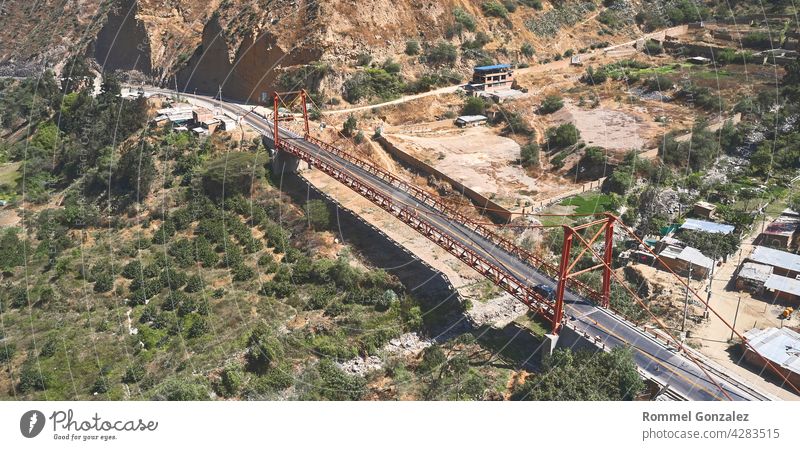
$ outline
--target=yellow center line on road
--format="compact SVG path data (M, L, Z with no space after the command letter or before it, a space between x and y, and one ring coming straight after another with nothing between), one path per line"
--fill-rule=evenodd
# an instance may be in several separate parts
M677 377L682 379L694 387L707 393L719 401L724 399L704 386L699 384L688 377L674 369L670 365L659 359L652 354L630 344L636 351L653 362L662 366ZM365 180L346 167L338 168L344 171L351 176L360 179L374 189L381 191L379 184L371 180ZM608 335L617 339L622 342L626 342L622 337L600 324L595 322L594 325L602 330ZM509 271L520 280L528 280L528 278L512 267L508 267L503 264L503 268ZM418 208L407 203L401 199L396 199L390 195L391 199L407 207ZM483 253L493 259L497 259L488 253L482 246L478 245ZM565 304L565 309L569 309L572 312L578 312L575 308L569 304ZM319 157L325 150L320 148L315 156ZM324 156L331 157L330 153ZM650 339L646 335L645 339ZM452 229L448 225L447 228Z

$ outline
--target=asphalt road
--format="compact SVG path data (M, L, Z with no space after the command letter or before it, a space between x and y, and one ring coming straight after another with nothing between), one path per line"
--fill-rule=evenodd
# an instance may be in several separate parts
M620 317L596 306L586 299L568 290L565 294L565 313L570 323L609 348L628 346L632 349L635 362L643 373L683 397L692 400L756 400L769 400L766 396L726 376L712 375L725 392L721 391L691 359L645 333ZM545 284L555 287L556 282L530 265L505 251L460 223L449 220L437 211L361 168L309 142L302 140L299 135L281 128L281 137L293 140L294 144L318 158L347 171L362 182L390 197L395 201L416 210L419 216L487 260L504 269L520 281L530 286ZM182 94L216 106L238 116L243 116L242 121L265 135L272 136L272 122L250 113L238 105L213 100L207 97ZM171 94L170 90L148 89L147 91Z

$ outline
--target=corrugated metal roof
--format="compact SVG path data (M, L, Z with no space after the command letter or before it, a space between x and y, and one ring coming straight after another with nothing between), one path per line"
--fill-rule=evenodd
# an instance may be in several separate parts
M507 64L496 64L494 65L478 66L473 68L476 71L486 71L502 69L509 69L511 65Z
M694 230L712 233L730 234L734 231L735 227L731 225L712 222L695 219L688 219L681 225L680 229Z
M761 282L765 282L772 274L773 268L772 266L750 262L745 262L740 269L738 276L749 280L753 280Z
M713 267L713 260L709 258L702 254L699 250L692 247L688 247L683 248L678 256L678 258L684 261L689 262L693 265L703 267L709 270Z
M744 337L750 346L760 354L774 363L784 368L796 373L800 373L800 334L785 327L784 328L752 329L745 333Z
M800 218L789 216L781 216L769 224L763 234L779 235L782 236L792 236L800 227Z
M798 255L761 246L757 246L748 259L752 261L795 272L800 272L800 255Z
M769 276L764 285L767 289L774 290L798 296L800 296L800 280L794 279L773 274Z
M485 116L481 115L467 115L463 116L460 116L456 119L465 122L473 122L477 121L488 120L489 119Z
M659 257L666 258L677 259L680 254L682 250L680 246L674 245L668 245L659 253Z

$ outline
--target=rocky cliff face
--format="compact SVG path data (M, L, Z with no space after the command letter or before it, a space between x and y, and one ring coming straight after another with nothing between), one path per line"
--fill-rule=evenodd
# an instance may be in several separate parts
M407 40L433 44L443 40L458 46L475 39L477 31L486 33L490 40L481 50L484 58L509 62L528 61L519 51L523 43L531 44L541 59L610 39L596 19L603 7L588 0L563 0L567 5L556 8L545 0L542 11L530 6L536 2L505 2L516 6L501 18L482 11L483 0L113 0L41 0L37 2L7 1L0 12L0 72L13 73L27 67L56 67L69 55L85 53L106 70L137 70L154 83L211 93L221 90L225 96L256 101L279 86L277 81L312 65L326 70L299 79L335 96L354 67L358 54L369 53L379 63L390 57L403 64L403 74L411 79L429 70L417 57L404 55ZM622 24L614 33L621 36L636 33L628 17L618 14ZM470 17L475 27L457 24L455 9ZM460 57L456 68L466 71L478 58Z

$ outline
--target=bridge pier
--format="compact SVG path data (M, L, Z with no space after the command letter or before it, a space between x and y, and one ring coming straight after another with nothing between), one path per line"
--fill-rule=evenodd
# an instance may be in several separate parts
M308 169L309 167L308 163L282 151L277 151L272 150L273 155L271 161L273 173L278 174L289 172L294 173Z

